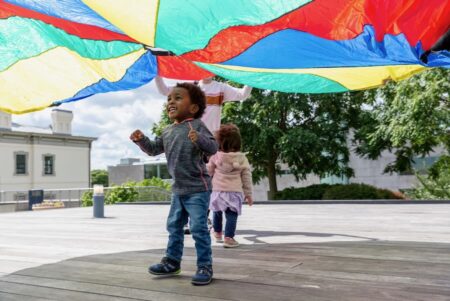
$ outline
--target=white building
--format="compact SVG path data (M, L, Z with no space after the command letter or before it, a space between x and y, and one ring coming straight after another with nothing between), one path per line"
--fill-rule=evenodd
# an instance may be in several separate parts
M115 166L108 166L108 179L110 184L120 185L126 182L131 181L139 182L145 179L149 179L155 177L161 178L165 180L170 180L171 178L168 171L166 158L163 154L159 156L147 158L144 162L136 158L127 158L121 159L119 164Z
M52 125L45 128L21 125L12 122L11 115L0 111L0 191L24 191L33 189L85 188L90 186L90 164L91 144L96 138L89 137L73 136L71 126L73 115L71 111L55 109L52 113Z

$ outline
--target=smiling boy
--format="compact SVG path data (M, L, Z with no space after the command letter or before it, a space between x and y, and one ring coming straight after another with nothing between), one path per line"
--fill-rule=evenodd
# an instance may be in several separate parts
M192 283L196 285L210 284L213 275L211 249L211 241L207 225L207 213L211 189L211 179L208 174L203 157L212 155L217 152L218 146L213 136L200 119L204 112L206 105L204 93L195 85L187 83L178 83L168 96L167 109L168 116L174 123L164 129L161 136L152 141L139 130L134 131L129 138L151 157L165 152L167 158L168 170L174 181L172 188L173 192L171 206L167 222L167 229L169 233L169 239L166 254L160 263L150 266L149 273L156 275L171 275L180 273L180 267L183 251L184 241L183 226L190 217L191 223L191 232L194 240L197 253L197 272L192 279Z

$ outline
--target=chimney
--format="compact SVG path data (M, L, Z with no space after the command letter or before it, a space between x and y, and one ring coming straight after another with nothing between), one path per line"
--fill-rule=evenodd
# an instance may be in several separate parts
M52 129L54 134L62 134L71 135L71 123L73 119L73 113L70 111L57 109L53 109L51 114L52 118Z
M12 125L12 121L11 114L1 111L0 112L0 129L4 129L11 130Z

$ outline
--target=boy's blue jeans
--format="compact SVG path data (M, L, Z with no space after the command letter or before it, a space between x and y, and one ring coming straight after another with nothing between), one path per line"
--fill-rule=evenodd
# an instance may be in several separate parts
M184 244L184 234L183 227L188 221L188 217L190 217L190 229L192 236L195 241L195 246L197 254L197 266L208 266L212 265L212 260L211 239L207 224L207 214L210 198L210 192L202 192L186 195L172 195L171 207L167 221L167 229L169 233L169 239L166 254L167 258L181 262Z

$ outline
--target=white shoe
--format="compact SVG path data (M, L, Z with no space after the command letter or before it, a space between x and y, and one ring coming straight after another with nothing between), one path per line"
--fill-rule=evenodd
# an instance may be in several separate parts
M239 244L234 238L226 237L225 237L223 245L224 248L234 248L239 246Z
M223 240L222 232L213 232L214 237L217 243L221 243L225 242Z

